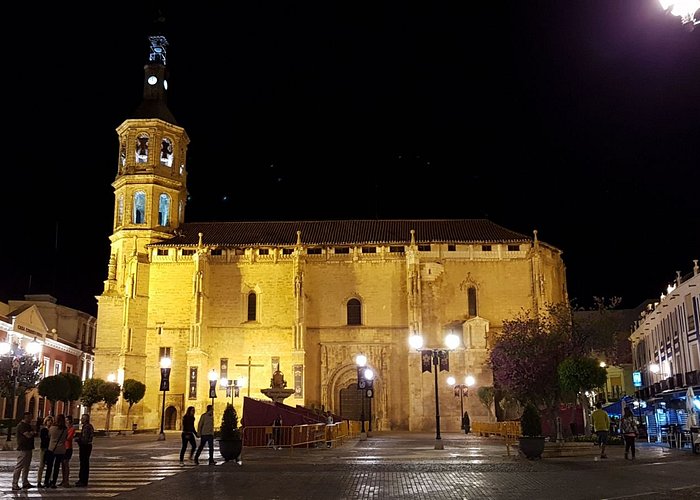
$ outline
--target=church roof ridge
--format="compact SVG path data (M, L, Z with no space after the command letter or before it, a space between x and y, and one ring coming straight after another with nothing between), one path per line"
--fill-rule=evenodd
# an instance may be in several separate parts
M532 237L505 228L487 219L364 219L352 220L341 220L293 221L243 221L221 222L192 222L181 225L171 239L148 245L161 247L182 246L197 246L201 232L203 245L224 246L294 246L297 241L297 231L301 231L301 243L308 245L410 244L411 230L415 230L417 244L438 243L522 243L532 242Z

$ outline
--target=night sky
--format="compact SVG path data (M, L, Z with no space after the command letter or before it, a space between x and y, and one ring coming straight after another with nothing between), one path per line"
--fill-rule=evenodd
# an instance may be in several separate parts
M529 236L537 228L540 239L562 250L571 297L584 306L595 296L621 296L625 308L660 295L678 270L687 275L700 255L700 29L685 31L678 18L665 16L656 0L595 1L495 2L433 2L232 2L235 6L207 7L215 2L175 2L159 9L156 2L106 4L92 10L64 3L18 6L15 30L3 30L4 106L3 228L0 246L0 301L22 298L25 293L52 293L61 304L94 313L107 271L118 148L116 129L139 105L150 34L163 33L168 37L169 109L189 134L187 220L306 220L376 218L485 218Z

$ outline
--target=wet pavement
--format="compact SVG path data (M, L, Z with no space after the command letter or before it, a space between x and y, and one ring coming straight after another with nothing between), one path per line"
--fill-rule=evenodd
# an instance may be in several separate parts
M508 451L502 440L458 433L443 433L440 441L444 449L435 449L435 434L399 432L375 432L366 440L353 439L332 448L290 449L244 448L241 465L231 462L220 462L216 465L196 465L188 461L178 468L179 433L168 433L166 441L160 441L152 434L98 438L92 467L113 464L104 474L114 472L108 483L123 486L104 486L94 481L85 489L31 491L17 495L5 488L14 458L13 452L0 452L0 483L7 498L60 496L73 498L110 496L120 499L243 499L247 500L356 499L610 499L653 498L657 499L700 498L700 456L692 454L689 449L673 449L665 445L638 443L637 460L624 460L622 446L608 446L608 459L599 460L597 448L592 445L585 456L528 460L517 455L517 447ZM120 483L119 477L131 478L127 471L130 464L153 471L164 470L159 477L129 486L126 480ZM221 460L217 450L214 458Z

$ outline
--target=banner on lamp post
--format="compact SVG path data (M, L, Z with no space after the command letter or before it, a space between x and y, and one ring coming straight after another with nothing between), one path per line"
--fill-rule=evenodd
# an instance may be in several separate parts
M439 357L439 363L440 371L449 371L449 355L447 352L443 352Z
M422 351L421 352L421 356L422 372L430 372L432 371L431 366L432 358L432 354L433 354L431 350L424 350Z

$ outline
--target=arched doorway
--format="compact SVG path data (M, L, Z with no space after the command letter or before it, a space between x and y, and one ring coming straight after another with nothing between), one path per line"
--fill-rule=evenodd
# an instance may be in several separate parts
M177 409L173 406L168 406L165 411L164 428L166 430L177 430Z

